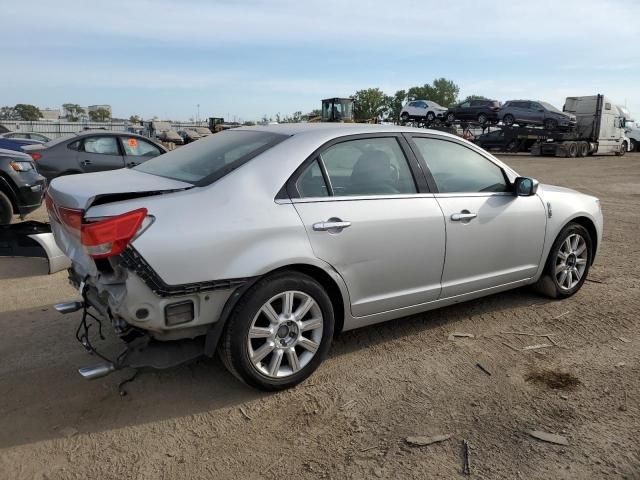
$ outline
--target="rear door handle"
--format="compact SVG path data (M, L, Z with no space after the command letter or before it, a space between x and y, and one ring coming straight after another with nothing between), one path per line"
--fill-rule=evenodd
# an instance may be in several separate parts
M473 219L477 217L477 213L471 213L467 211L462 211L464 212L456 213L452 214L450 218L451 218L452 221L460 221L469 220Z
M89 160L85 160L81 162L82 167L83 166L86 166L91 164L91 161Z
M327 231L331 232L333 231L337 232L341 231L345 228L351 226L351 222L347 221L343 221L339 219L334 219L332 218L327 221L323 222L318 222L313 224L313 231Z

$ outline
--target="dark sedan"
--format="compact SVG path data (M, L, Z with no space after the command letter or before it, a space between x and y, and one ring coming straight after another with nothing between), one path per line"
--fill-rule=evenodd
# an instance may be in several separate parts
M44 144L25 147L24 149L37 163L38 171L49 180L62 175L103 171L135 166L168 151L163 146L145 137L133 133L95 130L88 130L53 140Z

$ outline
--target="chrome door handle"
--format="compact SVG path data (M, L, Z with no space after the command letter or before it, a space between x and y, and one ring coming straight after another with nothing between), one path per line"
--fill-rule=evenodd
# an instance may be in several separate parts
M351 222L347 221L329 219L329 221L322 222L318 222L313 224L313 230L316 231L333 231L331 230L339 231L350 226L351 226Z
M81 165L84 166L90 165L92 162L89 160L85 160L81 162Z
M460 213L455 213L450 216L452 217L450 217L452 221L460 221L469 220L473 219L477 217L477 214L464 211Z

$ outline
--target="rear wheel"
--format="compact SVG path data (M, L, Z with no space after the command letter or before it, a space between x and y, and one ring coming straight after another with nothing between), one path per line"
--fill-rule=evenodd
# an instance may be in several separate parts
M536 286L539 291L553 298L565 298L573 295L580 289L588 275L593 253L593 244L589 232L582 225L575 223L569 223L559 234L550 251L543 274Z
M568 157L573 158L577 157L578 151L578 146L576 142L570 142L567 146Z
M407 112L403 112L400 117L403 122L407 122L409 120L409 116Z
M435 114L432 112L428 112L426 116L426 120L429 122L432 122L435 118Z
M13 215L13 207L11 202L7 195L0 191L0 225L6 225L10 223Z
M578 156L581 157L586 157L589 153L589 146L588 142L580 142L578 145Z
M640 145L638 145L634 139L630 139L629 150L629 151L633 152L637 150Z
M513 115L509 114L508 114L503 117L503 123L508 126L512 126L515 122L515 119Z
M620 147L618 152L615 152L615 155L620 156L624 156L626 153L628 148L627 146L627 142L625 141L623 141Z
M482 113L480 113L477 118L478 122L482 125L483 125L487 122L487 118L486 114Z
M248 291L237 306L227 324L221 340L220 355L227 368L239 379L256 388L271 391L289 388L305 380L319 365L326 356L332 340L334 327L334 315L331 301L321 285L309 276L294 272L282 272L261 280Z
M452 123L455 121L455 115L452 113L448 113L446 118L447 120L447 122Z

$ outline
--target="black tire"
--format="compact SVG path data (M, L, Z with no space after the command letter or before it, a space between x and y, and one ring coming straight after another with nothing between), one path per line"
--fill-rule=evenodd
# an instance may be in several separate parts
M0 225L5 225L10 224L13 216L13 206L9 198L6 194L0 191Z
M637 143L634 139L630 139L629 151L634 152L640 150L640 144Z
M478 122L482 125L486 124L488 119L487 118L486 114L482 113L480 113L477 118Z
M237 304L224 329L219 347L219 354L227 369L240 380L253 387L267 391L275 391L293 387L310 376L325 358L329 350L333 336L334 326L334 314L331 300L321 285L311 277L297 272L284 271L264 278L251 287ZM264 374L251 362L248 343L250 329L254 318L265 304L276 295L288 291L303 292L314 300L322 313L323 327L321 340L318 348L313 357L297 372L284 377L273 377Z
M628 148L627 143L626 141L623 141L618 152L615 152L615 155L620 156L624 156L626 153Z
M401 121L406 122L409 120L409 116L407 112L403 112L400 117Z
M593 241L587 229L581 225L573 222L564 227L556 239L549 253L542 276L535 285L536 290L541 293L552 298L560 299L569 297L575 294L582 286L588 275L593 256ZM585 239L587 255L585 269L578 283L571 288L567 288L563 287L559 284L558 279L554 273L559 253L566 239L573 234L577 234Z
M448 123L453 123L455 120L456 119L454 113L448 113L446 119Z
M575 142L571 142L567 144L568 157L573 158L577 157L578 151L578 144Z
M432 112L428 112L426 116L426 120L429 122L431 122L436 118L434 113Z
M514 115L508 114L504 116L502 120L505 125L508 126L512 126L515 122L515 117L513 116Z
M548 130L554 130L558 127L558 123L556 120L552 119L546 119L543 124L544 128Z
M589 143L587 142L579 142L578 147L578 157L586 157L589 153Z

